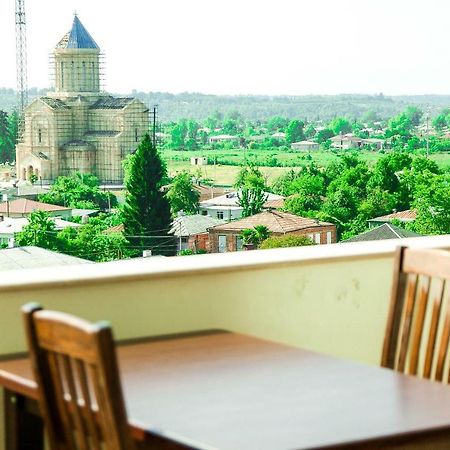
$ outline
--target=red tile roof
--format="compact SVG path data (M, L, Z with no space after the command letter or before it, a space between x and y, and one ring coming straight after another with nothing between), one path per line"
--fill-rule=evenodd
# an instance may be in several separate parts
M17 199L12 201L6 202L0 204L0 214L9 212L11 214L28 214L34 211L39 210L50 212L59 211L66 211L72 209L66 207L44 203L23 198L21 199Z
M413 209L409 209L411 210L408 210L397 212L382 216L371 219L369 220L372 221L389 222L395 219L402 221L408 222L413 221L417 218L417 211Z
M252 228L258 225L265 225L272 233L286 233L312 227L333 226L333 224L299 216L281 211L270 211L264 211L255 215L214 227L210 230L219 231L240 231L248 228Z

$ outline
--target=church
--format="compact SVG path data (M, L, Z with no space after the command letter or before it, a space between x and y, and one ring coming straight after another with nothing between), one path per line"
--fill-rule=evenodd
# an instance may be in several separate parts
M22 137L16 148L17 178L23 180L38 180L44 183L50 183L58 176L71 174L76 171L95 174L102 184L123 184L123 175L122 160L134 150L149 127L149 118L148 109L144 103L132 97L114 97L101 91L101 55L99 47L75 14L71 30L59 41L53 53L54 90L35 100L24 110L24 121Z

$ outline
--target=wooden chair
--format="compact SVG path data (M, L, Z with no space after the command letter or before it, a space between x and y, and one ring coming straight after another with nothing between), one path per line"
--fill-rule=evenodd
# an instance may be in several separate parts
M113 338L110 326L104 322L93 324L73 316L59 312L45 311L37 304L27 304L22 309L33 369L38 384L41 410L48 435L50 448L54 450L135 450L130 432L121 388Z
M424 378L450 383L450 374L448 356L450 329L450 252L433 249L415 249L400 247L397 251L395 260L392 292L382 356L382 366L396 370L406 374L417 375Z

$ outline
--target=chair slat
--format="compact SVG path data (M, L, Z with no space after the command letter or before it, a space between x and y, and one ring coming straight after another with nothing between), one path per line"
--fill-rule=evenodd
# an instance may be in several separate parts
M445 362L447 355L449 342L450 332L450 310L447 303L447 307L445 310L445 315L444 324L439 347L438 352L436 372L435 378L440 381L443 381L444 370Z
M437 289L436 287L436 292L433 298L432 307L432 312L429 333L425 358L424 369L424 378L431 378L432 369L435 358L436 341L437 337L438 330L440 322L442 304L444 296L445 281L441 279L436 281Z
M408 283L408 287L406 297L406 302L404 310L403 323L403 327L402 329L400 349L397 366L398 370L403 372L405 369L406 359L408 351L408 347L411 333L411 328L414 311L418 276L416 275L410 275Z
M409 369L409 374L413 375L417 375L420 348L423 334L423 329L430 288L431 281L429 277L426 277L420 287L420 293L416 305L416 313L414 318L414 328L411 346L411 351Z

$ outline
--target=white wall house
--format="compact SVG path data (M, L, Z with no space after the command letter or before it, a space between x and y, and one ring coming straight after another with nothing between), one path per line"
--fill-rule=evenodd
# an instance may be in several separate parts
M199 208L200 214L207 215L211 217L228 221L241 218L243 209L239 204L238 194L237 190L218 197L200 202ZM266 201L270 201L283 199L285 197L267 192L267 197Z

